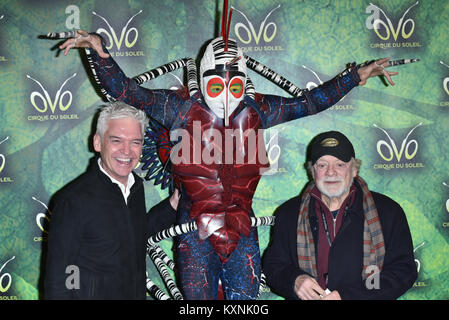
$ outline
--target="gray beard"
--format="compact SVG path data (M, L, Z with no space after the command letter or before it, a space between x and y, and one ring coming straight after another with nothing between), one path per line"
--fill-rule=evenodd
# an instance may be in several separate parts
M352 178L349 184L340 190L338 193L332 194L317 184L316 185L319 191L324 195L330 199L338 199L348 192L352 184L354 179Z

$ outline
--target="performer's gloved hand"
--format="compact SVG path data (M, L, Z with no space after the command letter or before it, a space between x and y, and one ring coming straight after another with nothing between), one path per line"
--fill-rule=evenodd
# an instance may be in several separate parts
M71 48L91 48L97 52L100 57L105 59L109 57L110 55L104 52L102 46L102 41L100 36L96 34L90 34L86 31L82 30L77 30L76 36L68 39L58 48L64 51L64 55L67 55Z
M385 69L386 66L388 66L388 62L390 58L384 58L373 62L365 66L363 66L358 69L358 73L361 80L358 85L364 85L369 78L381 75L385 76L391 85L395 85L395 84L390 77L398 74L398 72L390 72Z

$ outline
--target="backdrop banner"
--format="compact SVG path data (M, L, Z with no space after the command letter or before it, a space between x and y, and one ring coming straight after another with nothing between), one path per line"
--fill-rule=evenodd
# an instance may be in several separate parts
M264 133L271 169L262 177L253 200L253 208L257 217L270 216L279 205L299 193L308 181L304 167L306 146L313 137L322 131L337 130L347 135L354 145L357 157L363 161L360 174L372 190L386 194L400 204L406 213L412 236L418 277L413 287L399 299L449 299L449 265L449 63L448 42L449 1L413 0L262 0L254 1L230 0L234 8L230 33L244 52L277 72L301 88L312 88L332 78L353 61L358 63L381 58L403 59L418 58L421 62L390 68L400 74L392 78L396 86L390 86L380 78L371 78L365 86L355 88L339 103L324 112L271 128ZM86 170L89 161L94 155L91 144L94 113L107 102L95 85L83 50L73 50L66 56L56 48L62 42L43 38L47 33L82 29L102 35L110 52L127 75L132 77L171 61L187 57L197 58L206 41L218 36L222 2L198 0L57 0L0 0L0 300L33 300L43 298L43 270L48 227L52 217L50 201L57 191ZM149 88L179 88L185 76L182 69L142 85ZM288 96L289 94L253 71L248 71L257 92ZM148 210L167 196L167 191L145 181L146 204ZM152 281L165 291L161 277L148 256L147 272ZM261 253L270 241L270 226L262 226L258 228ZM282 300L267 287L259 298L265 300ZM172 257L172 240L163 240L159 245Z

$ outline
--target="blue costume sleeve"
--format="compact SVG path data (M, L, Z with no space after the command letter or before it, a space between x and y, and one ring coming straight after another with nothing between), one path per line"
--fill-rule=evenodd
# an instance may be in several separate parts
M170 128L177 116L177 112L185 102L186 96L179 91L159 89L155 90L146 88L140 86L131 78L127 77L115 61L111 57L104 59L99 56L96 51L88 48L86 52L90 66L96 82L99 86L102 93L106 96L109 101L119 100L146 112L147 115L157 121L165 127ZM103 43L103 49L107 54L108 52Z
M302 97L295 98L284 98L279 96L256 94L255 99L259 105L264 117L265 129L276 125L320 112L325 110L333 105L343 98L346 94L361 81L357 72L357 68L354 63L347 69L332 79L315 88L310 91L304 89Z

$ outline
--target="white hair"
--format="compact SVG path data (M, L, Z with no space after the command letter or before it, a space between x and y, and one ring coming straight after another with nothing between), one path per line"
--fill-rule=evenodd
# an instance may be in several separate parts
M101 108L101 110L98 118L96 132L100 137L102 139L107 129L109 120L125 118L130 118L138 121L141 126L142 133L142 137L144 136L146 128L148 124L148 118L144 112L121 101L117 101Z

